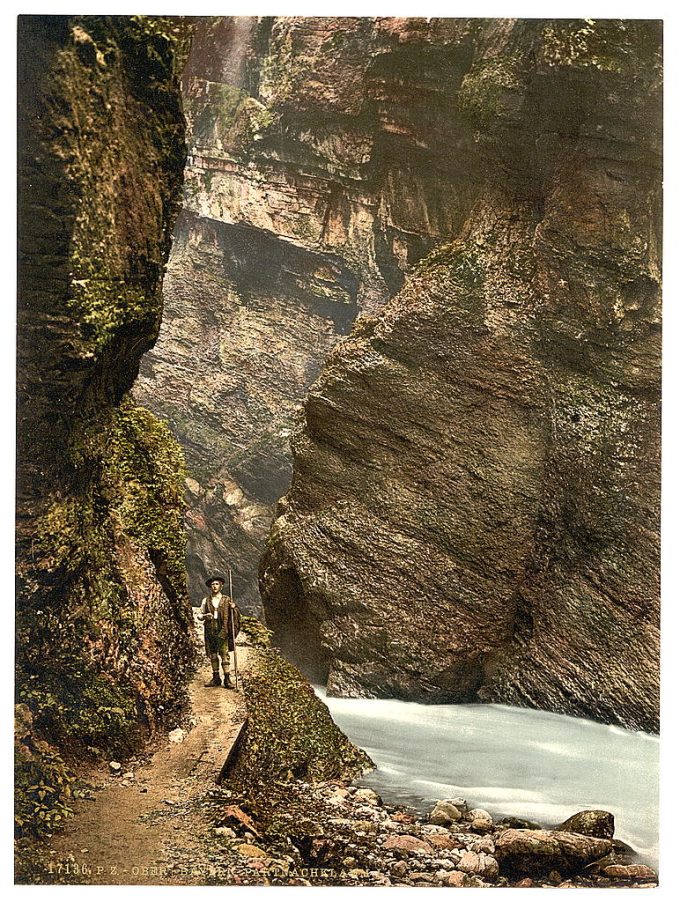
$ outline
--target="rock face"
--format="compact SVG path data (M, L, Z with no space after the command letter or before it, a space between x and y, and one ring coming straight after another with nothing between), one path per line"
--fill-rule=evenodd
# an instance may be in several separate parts
M337 694L390 696L437 702L481 699L544 708L648 730L658 729L659 386L660 382L660 29L654 22L487 21L426 24L420 20L400 26L398 52L429 61L447 59L452 67L433 80L431 97L442 101L441 114L431 115L422 153L453 169L455 212L438 234L447 239L412 268L403 287L373 319L363 320L332 352L295 428L293 487L280 505L260 574L267 621L284 651ZM358 101L336 60L334 73L295 74L297 100L329 95L351 115ZM391 140L409 143L414 131L388 114ZM420 83L409 110L431 110ZM294 26L289 41L293 60L306 26ZM423 166L403 150L414 172ZM392 60L395 86L401 68Z
M190 617L183 567L183 457L167 428L125 396L135 377L142 352L153 344L161 319L161 281L178 204L185 150L183 125L175 67L180 36L174 23L145 17L20 17L19 294L18 324L19 440L17 564L17 695L32 714L31 725L67 754L100 751L125 753L182 705L185 672L191 660ZM21 803L25 827L39 808L49 808L51 794L32 801L33 785ZM33 754L29 783L38 783L38 758Z
M474 138L470 129L457 129L456 94L472 55L471 24L466 20L425 20L308 18L202 20L182 82L190 145L183 214L178 224L164 290L164 318L159 340L143 362L134 396L169 421L185 450L192 479L188 482L189 592L196 602L205 592L203 583L210 569L233 565L237 600L247 611L261 611L256 572L277 501L289 488L292 469L288 436L298 407L332 347L349 330L358 313L372 314L403 285L405 271L435 244L459 231L474 195Z

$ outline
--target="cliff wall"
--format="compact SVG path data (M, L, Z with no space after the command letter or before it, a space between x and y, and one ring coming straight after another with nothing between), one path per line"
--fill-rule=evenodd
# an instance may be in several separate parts
M52 830L65 815L70 782L61 756L72 762L84 755L125 754L182 708L186 673L192 659L191 616L184 572L184 463L181 450L165 426L127 397L143 352L154 343L161 319L161 284L179 198L185 154L184 129L177 76L183 31L178 21L140 17L24 16L19 19L19 259L18 346L17 617L17 822L22 832Z
M447 81L448 117L432 117L448 136L448 157L471 162L463 201L459 196L443 243L414 266L400 292L372 319L362 322L333 351L307 398L293 437L293 487L280 504L260 575L267 621L285 652L339 694L393 696L429 701L487 700L538 707L648 730L658 729L660 290L660 36L657 22L494 21L458 25L448 55L460 61L458 77ZM405 24L403 46L414 28Z
M232 564L238 601L249 611L261 612L256 569L271 524L274 502L287 491L292 473L289 440L293 418L331 348L348 332L358 314L372 314L403 285L405 271L428 250L460 229L476 192L473 132L459 127L455 96L471 60L473 27L468 20L419 20L285 17L272 19L213 19L200 22L182 82L190 144L183 213L178 224L164 290L165 312L158 343L144 358L134 396L168 420L186 452L192 479L188 482L188 567L191 598L200 599L210 570Z

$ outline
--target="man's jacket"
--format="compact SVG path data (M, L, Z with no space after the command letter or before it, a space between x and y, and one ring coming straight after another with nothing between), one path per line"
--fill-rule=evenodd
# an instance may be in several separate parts
M223 594L217 611L218 615L216 621L212 615L214 611L211 598L207 597L203 599L199 613L211 615L204 622L204 633L205 649L207 654L214 654L217 650L218 643L227 642L229 651L234 651L234 638L239 635L241 618L238 608L234 605L231 609L233 632L229 629L229 604L230 598Z

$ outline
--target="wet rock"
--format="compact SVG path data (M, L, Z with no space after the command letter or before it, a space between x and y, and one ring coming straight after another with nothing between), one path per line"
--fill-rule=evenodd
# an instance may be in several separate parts
M614 816L608 812L600 810L584 810L573 815L554 829L556 830L576 833L589 836L610 839L614 837L615 825Z
M438 801L430 814L429 819L432 824L446 826L460 820L462 815L458 807L447 801Z
M502 873L513 875L541 876L554 869L565 875L569 875L582 869L588 864L609 853L611 849L611 841L572 833L542 830L524 830L510 829L503 832L496 837L496 854Z
M513 816L505 816L496 823L496 829L543 829L542 825L536 822L522 818Z

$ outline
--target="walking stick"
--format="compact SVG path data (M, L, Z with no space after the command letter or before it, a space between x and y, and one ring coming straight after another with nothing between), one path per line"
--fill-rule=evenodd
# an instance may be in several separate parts
M231 605L233 601L232 573L231 568L228 568L230 604L229 609L229 627L234 649L234 665L235 689L238 690L238 669L237 664L236 637L234 632L233 613Z

